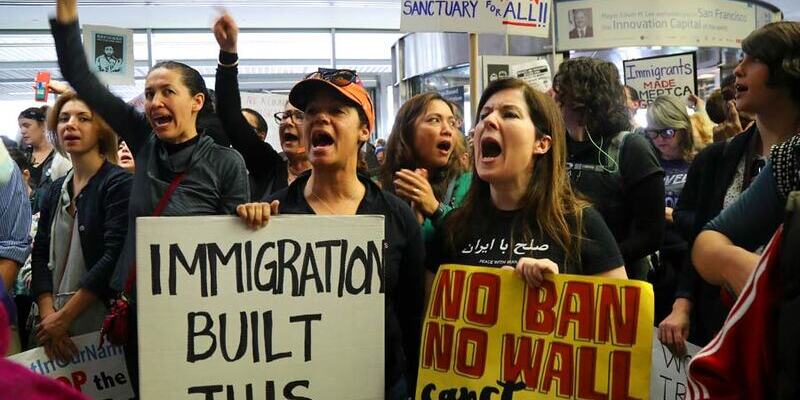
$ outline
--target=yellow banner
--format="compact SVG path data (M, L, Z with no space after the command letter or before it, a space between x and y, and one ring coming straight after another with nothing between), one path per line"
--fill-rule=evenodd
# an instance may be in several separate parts
M646 282L571 275L549 276L540 288L532 289L512 271L493 268L443 265L436 275L426 313L423 329L416 400L468 399L483 400L542 399L647 399L649 395L654 301L652 286Z

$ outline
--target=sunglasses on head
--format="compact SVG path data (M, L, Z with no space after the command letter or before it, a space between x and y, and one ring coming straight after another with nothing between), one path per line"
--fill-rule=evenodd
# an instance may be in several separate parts
M361 82L356 71L355 70L343 69L319 68L318 71L308 74L304 79L309 79L313 78L320 79L330 82L337 86L343 87L352 83L361 84Z
M662 130L654 129L648 129L645 131L647 135L650 139L654 139L660 136L664 139L671 139L676 135L678 131L671 128L661 129Z

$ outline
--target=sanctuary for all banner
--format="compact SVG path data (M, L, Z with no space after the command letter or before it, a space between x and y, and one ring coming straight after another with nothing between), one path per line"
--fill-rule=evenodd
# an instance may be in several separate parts
M645 282L570 275L548 276L541 288L531 288L511 270L453 265L444 265L439 270L434 281L423 328L416 399L423 400L448 398L499 399L645 399L649 397L653 324L653 287Z

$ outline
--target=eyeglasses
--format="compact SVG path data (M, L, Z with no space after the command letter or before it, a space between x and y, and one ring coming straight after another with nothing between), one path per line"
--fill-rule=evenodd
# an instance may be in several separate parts
M279 112L274 114L273 116L276 122L280 124L286 121L291 118L292 122L296 124L304 122L304 112L300 111L285 111Z
M353 83L361 85L361 82L356 71L354 70L344 69L319 68L318 71L308 74L304 79L316 78L325 80L334 84L337 86L343 87Z
M645 131L647 135L650 139L655 139L659 136L665 139L670 139L674 137L678 132L677 130L670 128L660 130L654 129L648 129Z

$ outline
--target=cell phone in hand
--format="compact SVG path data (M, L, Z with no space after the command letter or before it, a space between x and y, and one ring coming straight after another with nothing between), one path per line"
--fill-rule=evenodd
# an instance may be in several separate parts
M46 102L48 98L48 83L50 82L51 76L50 71L41 71L37 73L35 84L35 101L42 102Z

